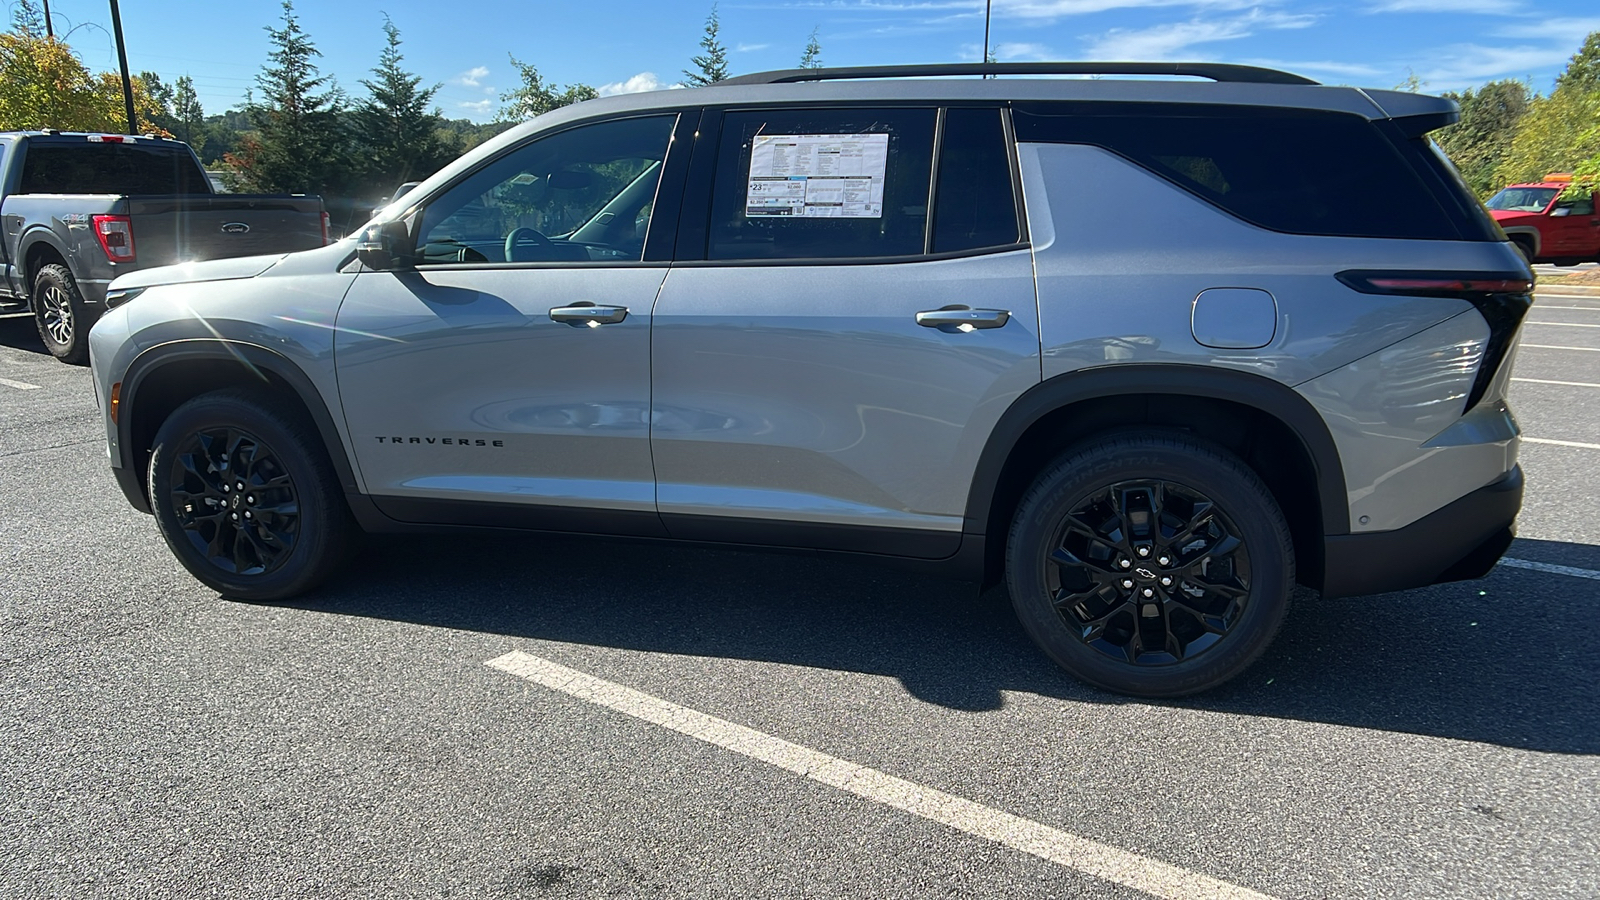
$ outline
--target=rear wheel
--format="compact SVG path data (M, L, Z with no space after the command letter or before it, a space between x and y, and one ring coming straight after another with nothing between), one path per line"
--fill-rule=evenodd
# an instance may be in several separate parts
M47 351L63 362L75 365L86 365L89 357L88 332L94 320L70 271L60 263L42 266L35 278L32 301L38 331Z
M354 529L338 482L316 432L300 411L274 397L241 390L226 390L203 395L184 403L163 423L156 436L149 464L148 495L161 533L173 553L195 577L227 597L251 600L282 600L309 590L332 573L345 555Z
M1068 453L1039 474L1017 510L1007 547L1007 578L1017 616L1032 639L1063 668L1080 679L1109 690L1141 697L1174 697L1210 689L1241 673L1266 649L1283 623L1294 578L1293 542L1280 508L1261 480L1235 456L1183 435L1146 432L1105 439Z

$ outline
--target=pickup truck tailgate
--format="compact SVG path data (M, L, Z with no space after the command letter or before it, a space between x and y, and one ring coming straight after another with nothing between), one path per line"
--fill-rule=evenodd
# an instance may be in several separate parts
M138 267L199 260L292 252L324 246L321 198L254 195L191 195L133 196L128 198Z

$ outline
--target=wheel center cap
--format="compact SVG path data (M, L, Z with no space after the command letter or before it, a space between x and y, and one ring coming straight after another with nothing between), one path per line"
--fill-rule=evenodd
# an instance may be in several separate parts
M1148 568L1140 567L1134 570L1134 573L1139 580L1149 582L1156 580L1156 574Z
M237 509L240 505L241 501L241 497L239 495L235 494L231 499L230 503L232 508Z

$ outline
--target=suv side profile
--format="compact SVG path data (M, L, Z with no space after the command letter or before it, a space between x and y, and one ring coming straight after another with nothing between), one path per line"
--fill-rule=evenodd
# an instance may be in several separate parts
M1069 673L1105 689L1154 698L1203 691L1245 670L1276 636L1296 583L1341 597L1483 576L1509 545L1522 494L1517 425L1505 399L1519 326L1531 302L1531 271L1425 136L1458 116L1446 99L1321 85L1284 72L1226 65L1044 63L785 71L735 78L703 89L610 97L551 112L474 150L384 208L356 239L288 256L144 271L117 279L90 341L116 481L195 577L227 596L273 600L307 591L333 571L356 530L520 529L871 554L1009 588L1021 625ZM970 77L1087 74L1195 76L1191 81Z

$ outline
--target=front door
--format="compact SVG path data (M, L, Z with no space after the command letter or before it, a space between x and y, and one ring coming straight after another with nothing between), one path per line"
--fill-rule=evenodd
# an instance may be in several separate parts
M340 394L365 486L383 512L400 520L660 534L648 435L650 311L666 273L665 263L644 262L646 238L677 115L657 115L582 125L536 138L487 162L451 186L426 197L408 218L415 244L413 268L360 274L339 309L335 348Z
M1600 256L1600 216L1596 216L1596 207L1593 195L1580 197L1567 196L1556 201L1552 206L1546 228L1550 239L1542 254L1549 257L1582 257L1587 258ZM1552 215L1559 210L1565 210L1561 216Z

